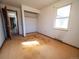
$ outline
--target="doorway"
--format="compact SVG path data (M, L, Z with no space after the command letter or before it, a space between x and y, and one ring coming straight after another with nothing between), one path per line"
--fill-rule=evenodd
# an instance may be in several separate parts
M8 18L10 22L10 27L12 36L17 35L19 34L18 25L17 12L18 11L8 10L7 9Z

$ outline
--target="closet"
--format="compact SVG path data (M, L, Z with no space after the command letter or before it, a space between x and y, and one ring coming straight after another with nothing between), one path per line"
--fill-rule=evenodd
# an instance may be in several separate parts
M28 33L37 32L37 14L35 13L24 11L25 23L25 27L26 31L25 29L26 35Z

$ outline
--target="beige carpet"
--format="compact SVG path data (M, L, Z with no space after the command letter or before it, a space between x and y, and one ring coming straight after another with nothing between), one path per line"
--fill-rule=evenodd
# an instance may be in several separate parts
M15 37L11 40L7 40L3 47L0 51L0 59L79 59L79 49L74 48L64 44L55 40L49 38L37 33L33 33L35 34L29 34L25 37L24 38L20 36L17 36ZM35 42L40 43L35 45L33 42L31 46L30 44L32 43L23 45L22 43L25 42L31 42L32 41L37 41Z

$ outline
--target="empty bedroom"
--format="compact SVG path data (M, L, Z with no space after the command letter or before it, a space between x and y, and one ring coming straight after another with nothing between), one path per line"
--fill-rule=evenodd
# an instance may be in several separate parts
M0 0L0 59L79 59L79 0Z

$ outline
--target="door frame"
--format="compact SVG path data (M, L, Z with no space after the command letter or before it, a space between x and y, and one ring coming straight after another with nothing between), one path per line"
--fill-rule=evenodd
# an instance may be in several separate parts
M17 33L19 36L19 22L18 15L18 11L17 10L7 9L7 11L9 11L16 12L17 22L17 26L18 32Z

